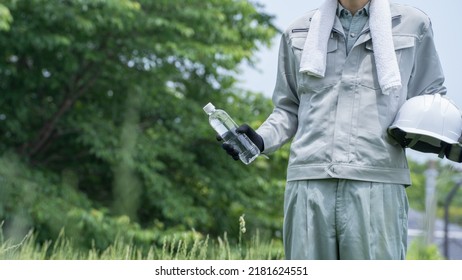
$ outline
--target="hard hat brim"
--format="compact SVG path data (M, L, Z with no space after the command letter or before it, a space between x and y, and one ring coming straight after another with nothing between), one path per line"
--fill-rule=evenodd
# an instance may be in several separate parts
M397 128L407 133L421 135L428 136L449 144L456 144L459 142L448 137L429 131L416 128L393 125L389 127L389 132L393 129Z

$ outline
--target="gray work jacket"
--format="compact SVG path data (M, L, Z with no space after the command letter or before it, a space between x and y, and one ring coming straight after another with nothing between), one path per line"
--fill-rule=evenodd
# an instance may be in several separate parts
M325 78L318 78L299 72L301 55L314 11L310 12L290 25L282 35L279 53L277 77L273 98L274 108L273 112L257 130L264 140L265 149L264 153L271 153L292 139L287 174L287 181L314 179L335 178L410 185L410 174L404 149L390 137L387 131L400 107L407 99L420 94L446 93L446 89L443 85L444 77L434 42L430 19L423 12L410 6L391 4L394 47L397 55L403 87L400 91L390 95L382 94L378 81L374 60L372 41L367 23L350 53L346 55L345 38L340 20L336 19L328 44L327 66Z

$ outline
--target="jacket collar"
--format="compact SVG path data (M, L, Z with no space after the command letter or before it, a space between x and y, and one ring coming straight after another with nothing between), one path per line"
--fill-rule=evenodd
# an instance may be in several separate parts
M397 5L390 5L391 18L392 22L392 27L394 27L400 24L400 20L402 16L402 12L395 6ZM355 46L363 43L371 39L371 37L369 25L369 21L367 21L360 36L355 44ZM333 28L335 32L339 33L345 36L344 34L343 27L338 17L336 17Z

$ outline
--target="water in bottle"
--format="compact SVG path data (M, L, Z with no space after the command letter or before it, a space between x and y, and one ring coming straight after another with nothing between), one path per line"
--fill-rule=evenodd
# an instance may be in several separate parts
M224 111L220 109L216 109L212 103L208 103L203 109L209 116L209 122L212 127L221 137L226 143L230 144L238 151L240 160L244 163L247 164L251 163L260 153L260 151L256 145L244 134L236 133L237 125L228 114Z

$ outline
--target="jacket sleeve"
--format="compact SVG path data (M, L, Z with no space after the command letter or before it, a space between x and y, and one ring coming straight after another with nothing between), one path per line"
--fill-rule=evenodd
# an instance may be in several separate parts
M275 87L272 99L274 107L273 111L263 124L256 131L262 136L264 143L264 153L267 154L274 152L293 137L296 132L298 124L298 114L299 100L297 92L297 72L300 66L295 64L296 58L292 48L289 44L287 33L283 33L279 49L277 74Z
M408 98L424 94L434 94L439 93L443 96L447 92L446 87L443 85L444 81L444 76L442 68L433 38L433 32L430 19L423 25L422 34L419 39L418 42L413 70L408 85Z

